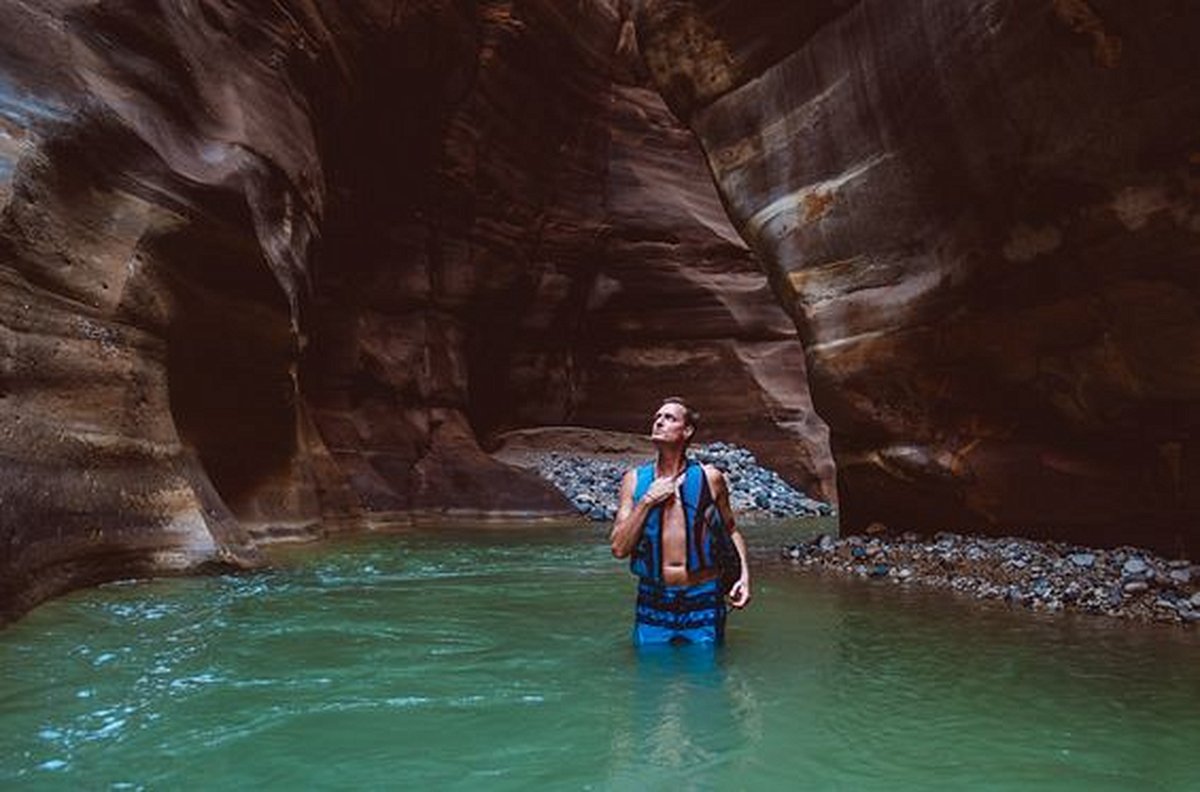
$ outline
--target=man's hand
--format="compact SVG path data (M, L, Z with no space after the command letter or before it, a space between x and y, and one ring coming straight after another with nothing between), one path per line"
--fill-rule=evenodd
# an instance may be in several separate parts
M674 477L666 476L655 479L651 484L643 496L643 500L649 505L654 505L667 500L671 497L679 495L679 490L685 474Z
M731 588L729 592L729 604L736 609L743 609L750 601L752 596L750 582L748 578L743 575Z

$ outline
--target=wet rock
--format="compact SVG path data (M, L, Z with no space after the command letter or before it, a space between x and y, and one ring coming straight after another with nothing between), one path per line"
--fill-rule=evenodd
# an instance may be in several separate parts
M1144 576L1149 573L1150 568L1142 558L1135 556L1126 560L1122 567L1122 573L1131 578Z
M939 550L948 551L954 548L958 541L958 537L954 534L940 533L935 537L936 541L936 545Z
M1071 563L1080 568L1089 569L1094 567L1096 559L1095 554L1086 552L1077 552L1071 554L1068 558Z
M1155 600L1155 606L1161 608L1169 609L1173 611L1176 609L1176 603L1170 600L1160 597Z

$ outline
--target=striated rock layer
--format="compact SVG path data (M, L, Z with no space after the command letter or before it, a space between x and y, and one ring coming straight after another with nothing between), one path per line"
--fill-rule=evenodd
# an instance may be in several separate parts
M751 253L725 219L699 150L643 81L630 24L611 3L296 0L265 5L244 0L124 1L47 0L0 6L0 620L70 587L122 576L258 564L260 542L363 526L370 518L427 512L563 514L570 506L536 477L494 461L480 446L512 426L571 423L640 430L659 396L682 392L702 406L711 432L744 444L818 496L832 488L832 464L804 388L803 355L788 315L775 303Z
M897 528L1011 531L1104 544L1130 541L1174 552L1198 547L1200 506L1200 320L1197 267L1200 244L1200 61L1194 41L1200 6L1164 0L1133 4L1107 0L969 0L953 3L835 0L783 4L765 0L644 0L637 4L636 25L647 66L672 109L696 131L736 227L768 264L776 294L793 315L804 339L814 402L830 426L844 529L858 530L877 520Z

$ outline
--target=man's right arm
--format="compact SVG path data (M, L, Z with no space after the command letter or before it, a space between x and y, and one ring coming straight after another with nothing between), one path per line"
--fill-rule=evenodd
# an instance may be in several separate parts
M617 558L625 558L629 556L639 539L648 510L645 504L645 499L635 505L633 497L636 480L636 470L630 468L623 477L620 488L618 508L610 538L613 555Z

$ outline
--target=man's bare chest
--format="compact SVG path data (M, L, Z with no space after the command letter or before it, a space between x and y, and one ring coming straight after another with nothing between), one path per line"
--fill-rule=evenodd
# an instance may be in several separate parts
M662 538L664 550L667 556L672 555L671 550L684 548L686 544L686 523L684 509L678 498L674 498L664 506L662 516Z

